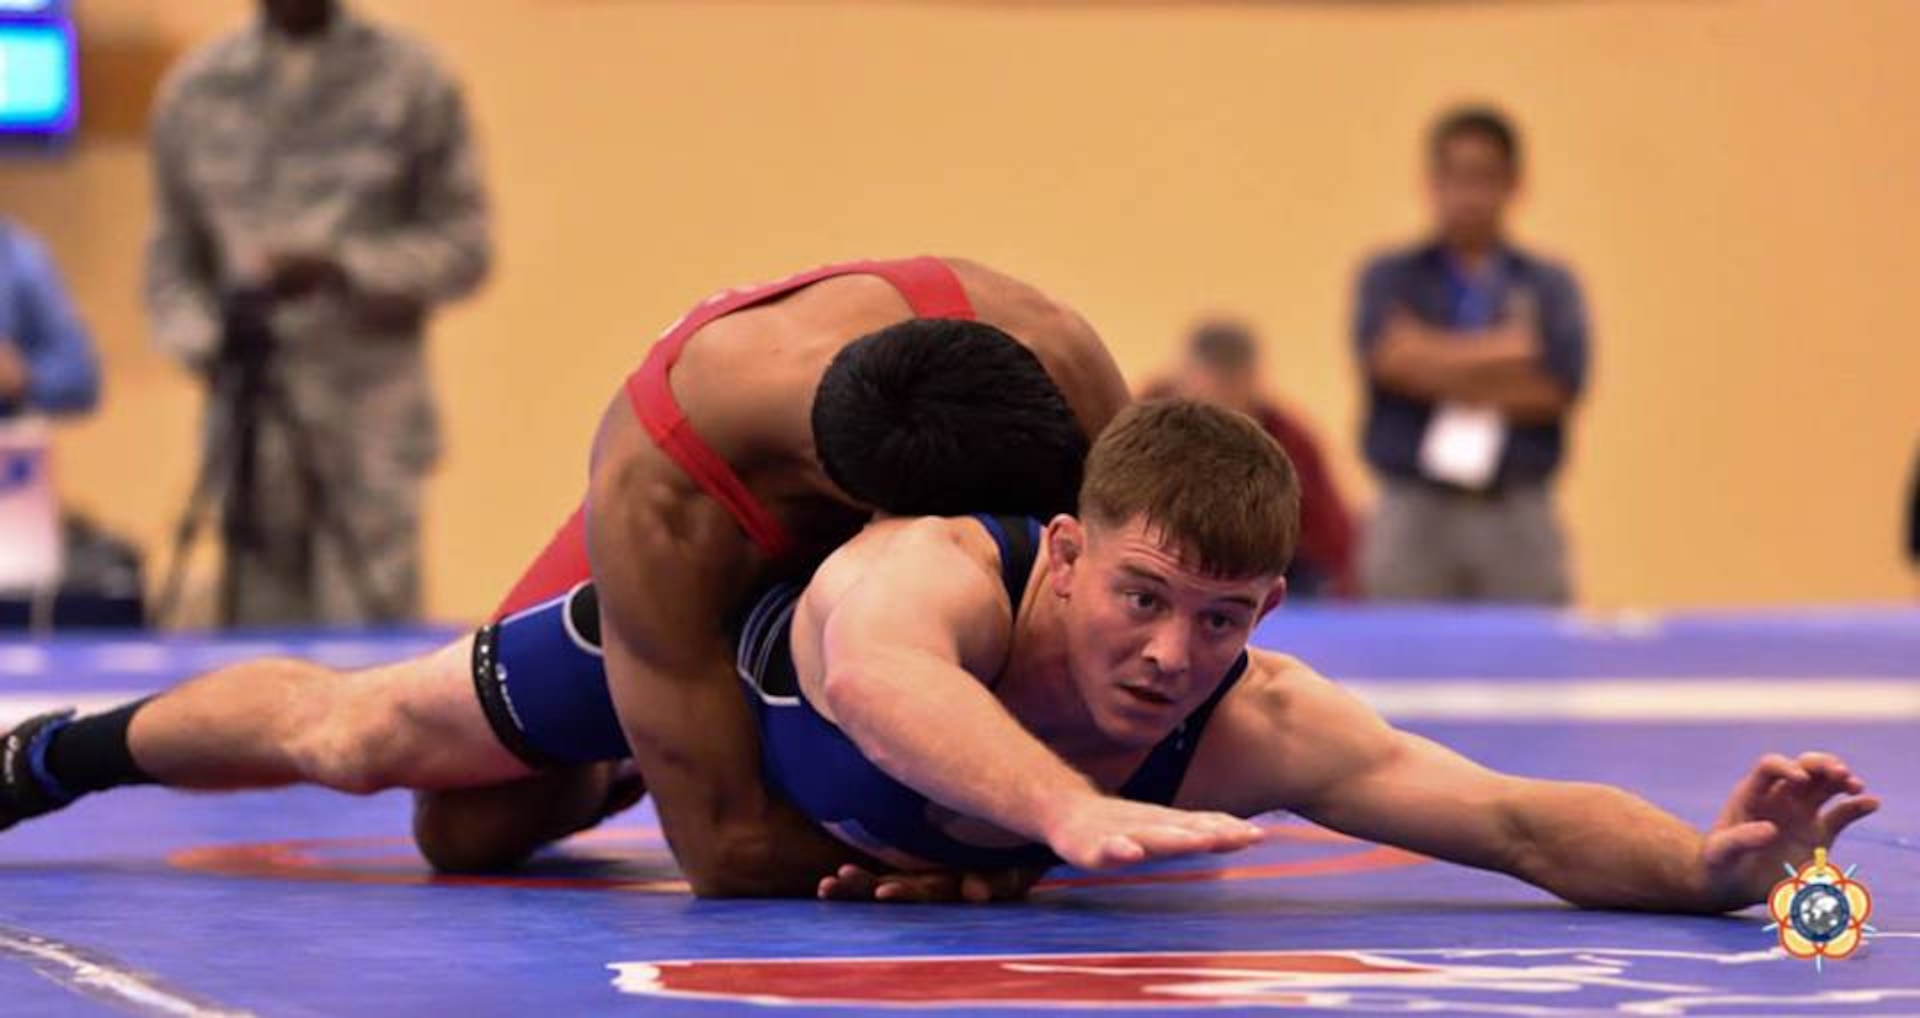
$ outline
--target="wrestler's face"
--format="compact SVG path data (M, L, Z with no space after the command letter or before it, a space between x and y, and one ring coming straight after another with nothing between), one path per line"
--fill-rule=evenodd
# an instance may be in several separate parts
M1198 572L1143 516L1117 527L1105 527L1062 516L1050 523L1047 535L1052 564L1049 584L1055 596L1062 598L1070 672L1091 723L1108 739L1128 748L1144 748L1159 742L1210 696L1246 647L1254 624L1284 596L1285 579L1272 576L1220 578Z

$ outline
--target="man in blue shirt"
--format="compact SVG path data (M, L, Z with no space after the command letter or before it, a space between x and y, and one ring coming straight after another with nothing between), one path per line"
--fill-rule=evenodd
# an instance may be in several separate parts
M1521 153L1516 133L1504 116L1491 108L1465 108L1443 115L1428 138L1429 184L1436 225L1432 238L1411 248L1378 256L1365 268L1359 284L1353 340L1368 385L1364 451L1380 482L1379 502L1361 551L1362 583L1370 597L1387 600L1474 600L1563 603L1572 595L1563 541L1550 490L1564 455L1566 422L1585 383L1589 331L1578 285L1567 268L1511 244L1504 219L1520 183Z
M75 314L57 272L39 241L17 225L0 219L0 416L11 417L26 413L57 415L82 413L94 408L100 387L98 368L88 333Z

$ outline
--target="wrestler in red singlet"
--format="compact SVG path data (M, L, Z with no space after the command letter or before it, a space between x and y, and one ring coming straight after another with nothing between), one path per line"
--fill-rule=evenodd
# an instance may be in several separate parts
M885 279L906 301L915 317L973 319L975 312L954 270L938 258L922 257L904 260L847 262L825 266L765 285L725 290L704 300L666 331L624 385L637 418L656 445L704 491L726 508L758 550L771 560L791 550L794 541L777 519L756 499L725 460L715 453L693 428L672 392L668 375L693 334L713 321L834 277L863 274ZM590 577L582 510L577 510L513 588L494 615L495 620L558 595Z

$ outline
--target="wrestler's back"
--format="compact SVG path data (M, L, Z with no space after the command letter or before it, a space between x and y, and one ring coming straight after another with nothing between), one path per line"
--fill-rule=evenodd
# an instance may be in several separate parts
M757 471L780 493L823 491L827 482L814 461L810 415L812 394L832 357L853 340L911 317L910 305L892 285L876 275L834 276L784 296L711 322L693 334L670 381L694 428L753 485ZM1091 436L1126 402L1126 387L1096 334L1076 313L1028 284L965 259L943 258L959 278L978 319L1003 330L1036 354Z
M834 276L709 322L692 332L668 378L691 427L813 556L852 536L865 517L844 503L815 458L811 421L812 395L831 358L854 340L912 316L908 301L885 278L865 273ZM1075 312L1015 278L963 259L942 259L955 271L978 318L1009 333L1034 352L1057 383L1091 438L1126 402L1128 390L1097 335ZM596 461L612 452L631 459L629 467L658 478L653 488L666 503L705 503L704 492L647 439L624 396L615 396L596 443Z

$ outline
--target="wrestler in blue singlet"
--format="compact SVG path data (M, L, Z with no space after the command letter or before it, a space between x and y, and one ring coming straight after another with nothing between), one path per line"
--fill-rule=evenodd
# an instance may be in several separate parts
M938 806L866 760L852 740L813 709L801 693L791 654L792 619L804 582L774 586L754 602L737 640L737 666L760 730L765 779L811 818L849 844L889 864L913 869L931 865L975 869L1054 865L1060 861L1046 848ZM597 603L591 584L585 584L482 629L475 640L474 677L485 713L503 744L534 768L622 759L630 755L609 694L600 650ZM1210 716L1246 668L1244 652L1213 694L1158 746L1118 792L1122 798L1170 806ZM1040 524L1030 518L972 516L997 541L1011 617L1017 618L1039 550Z
M885 862L906 868L925 868L931 865L975 869L1056 865L1061 861L1047 848L939 806L866 760L852 739L813 709L800 690L790 650L793 614L804 585L787 583L762 596L749 615L738 642L737 664L757 716L762 741L764 778L811 818L849 844ZM1246 668L1244 652L1213 694L1152 752L1117 793L1125 799L1170 806L1212 713ZM991 534L999 548L1002 575L1013 617L1017 619L1039 548L1040 524L1031 518L972 516Z

